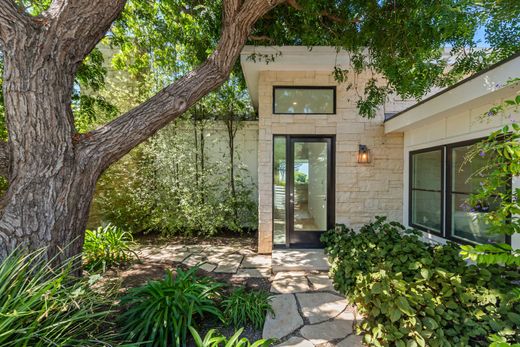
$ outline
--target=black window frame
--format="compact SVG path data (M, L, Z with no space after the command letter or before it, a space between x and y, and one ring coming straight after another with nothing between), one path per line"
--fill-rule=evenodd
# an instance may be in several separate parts
M297 86L293 85L289 86L281 85L273 86L272 95L272 114L275 115L337 115L337 90L336 86ZM302 89L307 90L311 89L318 90L332 90L333 94L333 109L332 113L298 113L276 112L275 101L276 89L295 89L293 90Z
M445 183L445 161L446 163L445 156L446 155L444 146L437 146L413 151L409 151L409 173L408 196L408 222L410 226L422 231L424 231L442 237L445 231ZM425 191L429 191L431 190L417 189L413 189L413 155L437 151L440 150L441 154L441 170L440 174L441 182L440 194L441 192L440 205L441 216L440 225L440 231L435 230L419 225L413 223L412 204L412 196L414 190Z
M272 245L272 249L282 249L294 246L302 248L315 248L315 244L310 246L304 243L297 243L291 242L291 232L293 228L293 222L294 216L290 210L291 191L293 190L293 174L289 167L288 163L293 162L294 158L291 148L291 144L293 140L304 139L308 140L317 139L330 139L330 145L328 152L330 170L328 170L327 180L329 181L327 192L328 197L327 208L327 230L332 229L336 222L336 134L272 134L272 143L271 186L271 214L272 231L271 229ZM286 147L285 152L287 168L286 174L285 207L285 244L274 244L274 237L275 195L274 186L275 170L274 163L275 138L285 138Z
M452 224L452 193L458 193L452 191L453 178L452 161L452 152L454 148L469 146L473 145L485 139L486 138L478 138L456 142L415 150L409 152L409 171L408 194L408 225L421 231L429 233L460 244L477 245L481 243L461 238L453 235ZM412 223L412 196L413 174L413 155L428 152L439 150L440 148L442 152L441 161L442 159L441 168L442 173L441 182L441 224L442 230L440 233L434 230L423 227ZM505 243L511 245L511 235L505 235ZM508 189L512 189L512 176L509 181Z
M446 151L446 188L445 192L446 196L445 199L446 203L445 234L445 238L449 240L460 244L473 245L482 244L475 241L468 240L454 235L454 231L452 229L452 194L465 194L469 196L470 194L454 191L453 190L453 149L463 147L471 146L485 139L486 138L478 138L469 140L452 143L445 145ZM511 245L511 235L505 235L504 242ZM512 189L512 177L510 177L508 186L507 189Z

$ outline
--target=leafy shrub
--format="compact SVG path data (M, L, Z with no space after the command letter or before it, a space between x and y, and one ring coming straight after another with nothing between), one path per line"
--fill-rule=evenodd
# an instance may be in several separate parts
M234 163L233 168L234 190L229 185L230 169L230 155L226 149L227 135L222 122L196 118L189 112L156 134L152 139L135 149L106 171L98 182L91 220L106 220L133 232L152 231L168 234L201 235L213 235L223 230L240 232L244 229L255 229L257 225L257 208L253 193L254 185L253 179L239 157L237 148L234 149Z
M520 187L511 187L511 177L516 177L520 175L520 125L512 122L511 126L505 126L501 129L493 132L484 140L474 145L465 158L465 163L470 162L476 158L484 162L483 167L472 175L471 179L476 181L477 191L469 197L468 204L471 206L477 206L483 203L495 205L495 208L481 215L489 229L489 233L512 235L520 232L520 218L510 218L520 213ZM520 250L514 250L509 244L498 244L494 245L466 245L462 247L464 257L481 264L507 264L520 266ZM511 108L519 109L520 105L520 94L513 100L505 100L503 104L491 109L487 114L494 115L499 112L503 112Z
M131 249L135 244L131 234L113 225L110 224L104 227L99 227L95 230L86 230L83 252L83 256L85 264L85 268L89 271L102 269L103 273L109 267L122 265L137 257L136 253Z
M203 340L198 333L193 327L189 327L191 333L194 339L196 347L218 347L222 346L229 347L258 347L262 346L266 347L272 344L270 340L261 339L253 343L250 343L247 338L240 339L240 336L244 328L239 329L233 336L228 339L224 336L217 334L215 329L211 329L206 335Z
M274 313L269 302L269 293L262 291L247 291L244 287L239 287L232 292L223 302L224 309L224 315L226 322L233 324L235 328L242 326L244 326L249 323L257 329L262 329L267 312Z
M216 305L215 300L219 295L219 290L223 285L207 277L199 277L195 275L198 268L194 267L186 271L178 269L175 277L171 272L167 272L164 280L149 281L146 285L131 289L121 300L121 305L129 307L121 316L121 320L123 333L130 341L145 342L144 346L177 346L186 345L188 327L195 325L195 318L201 318L206 316L221 318L221 312Z
M518 279L518 272L498 266L483 266L467 265L459 255L460 247L453 243L433 246L419 240L419 232L406 229L396 222L387 223L383 217L376 217L376 222L365 225L358 234L342 225L324 234L322 240L326 245L326 250L331 260L331 272L337 289L346 295L349 300L357 305L359 312L367 317L358 328L365 333L365 342L375 346L480 346L487 345L486 337L492 334L503 337L507 341L518 341L520 337L520 303L510 299L514 297L512 281Z
M90 289L90 282L86 279L73 279L69 277L70 272L74 259L61 267L51 269L43 259L44 249L28 254L14 253L10 255L0 263L0 345L5 347L16 346L81 346L101 343L101 339L108 336L100 328L106 328L107 323L106 318L111 313L107 309L108 301L100 295Z

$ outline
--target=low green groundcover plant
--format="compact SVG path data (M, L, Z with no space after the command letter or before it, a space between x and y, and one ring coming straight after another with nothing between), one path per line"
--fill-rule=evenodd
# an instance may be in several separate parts
M357 232L340 225L324 234L322 238L331 261L331 272L336 288L355 304L362 315L366 317L358 327L359 331L365 334L364 339L367 344L375 346L488 346L492 335L494 341L513 342L520 341L520 303L512 292L519 277L517 268L494 265L485 266L469 265L459 255L460 247L453 243L442 245L432 245L422 242L419 238L420 232L406 229L398 223L386 221L384 217L376 217L376 222L365 225Z
M103 345L102 340L108 343L109 339L107 317L110 313L108 298L101 295L91 289L92 279L85 278L79 279L70 277L72 266L76 261L72 259L60 267L50 267L44 256L45 249L26 254L21 252L16 252L10 255L0 263L0 346L7 347L87 346L92 345Z
M193 327L189 327L191 333L194 338L195 344L198 347L263 347L267 347L272 345L272 341L263 339L257 341L252 343L246 338L240 338L243 328L237 330L235 334L231 337L229 339L217 333L215 329L211 329L206 335L203 340L198 333Z
M222 314L217 305L216 300L220 295L220 290L223 285L208 277L202 277L196 276L197 266L185 271L179 268L175 277L171 272L167 272L163 280L149 281L146 285L131 289L121 300L121 305L128 308L121 316L120 320L124 336L131 341L138 342L145 346L156 347L186 346L188 334L188 328L197 324L197 318L215 318L222 319Z
M137 258L137 254L131 249L135 245L131 233L125 231L109 223L108 225L99 227L95 230L86 230L83 251L83 258L86 271L100 271L105 272L107 268L114 266L121 266Z
M238 287L232 291L230 295L222 301L225 320L227 323L231 324L236 328L250 324L256 329L262 329L264 324L267 312L273 313L273 310L269 302L269 292L252 290L250 292L243 287Z

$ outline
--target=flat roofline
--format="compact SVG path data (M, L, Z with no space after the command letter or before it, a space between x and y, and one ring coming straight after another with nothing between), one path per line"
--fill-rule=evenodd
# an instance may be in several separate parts
M468 82L499 67L504 64L510 62L516 58L520 57L520 51L511 56L492 65L452 85L435 94L432 95L403 110L393 114L388 115L383 122L386 122L406 113L411 110L428 102ZM520 75L520 69L519 72Z

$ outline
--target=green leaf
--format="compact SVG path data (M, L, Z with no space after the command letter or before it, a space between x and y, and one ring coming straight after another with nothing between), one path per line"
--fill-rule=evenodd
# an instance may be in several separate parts
M396 309L391 309L390 314L390 318L391 322L395 322L399 320L401 317L401 313L399 309L395 308Z
M374 294L381 294L383 290L382 287L381 283L377 282L372 286L371 293Z
M426 328L433 331L439 327L438 323L432 318L428 317L426 317L421 320Z
M513 312L508 312L507 315L508 318L514 323L519 326L520 326L520 314Z
M414 316L415 314L414 310L411 308L408 301L405 297L401 296L396 299L396 302L395 302L400 311L404 313L409 316Z
M431 273L429 269L425 268L424 268L420 270L421 276L425 279L429 279L431 277Z

